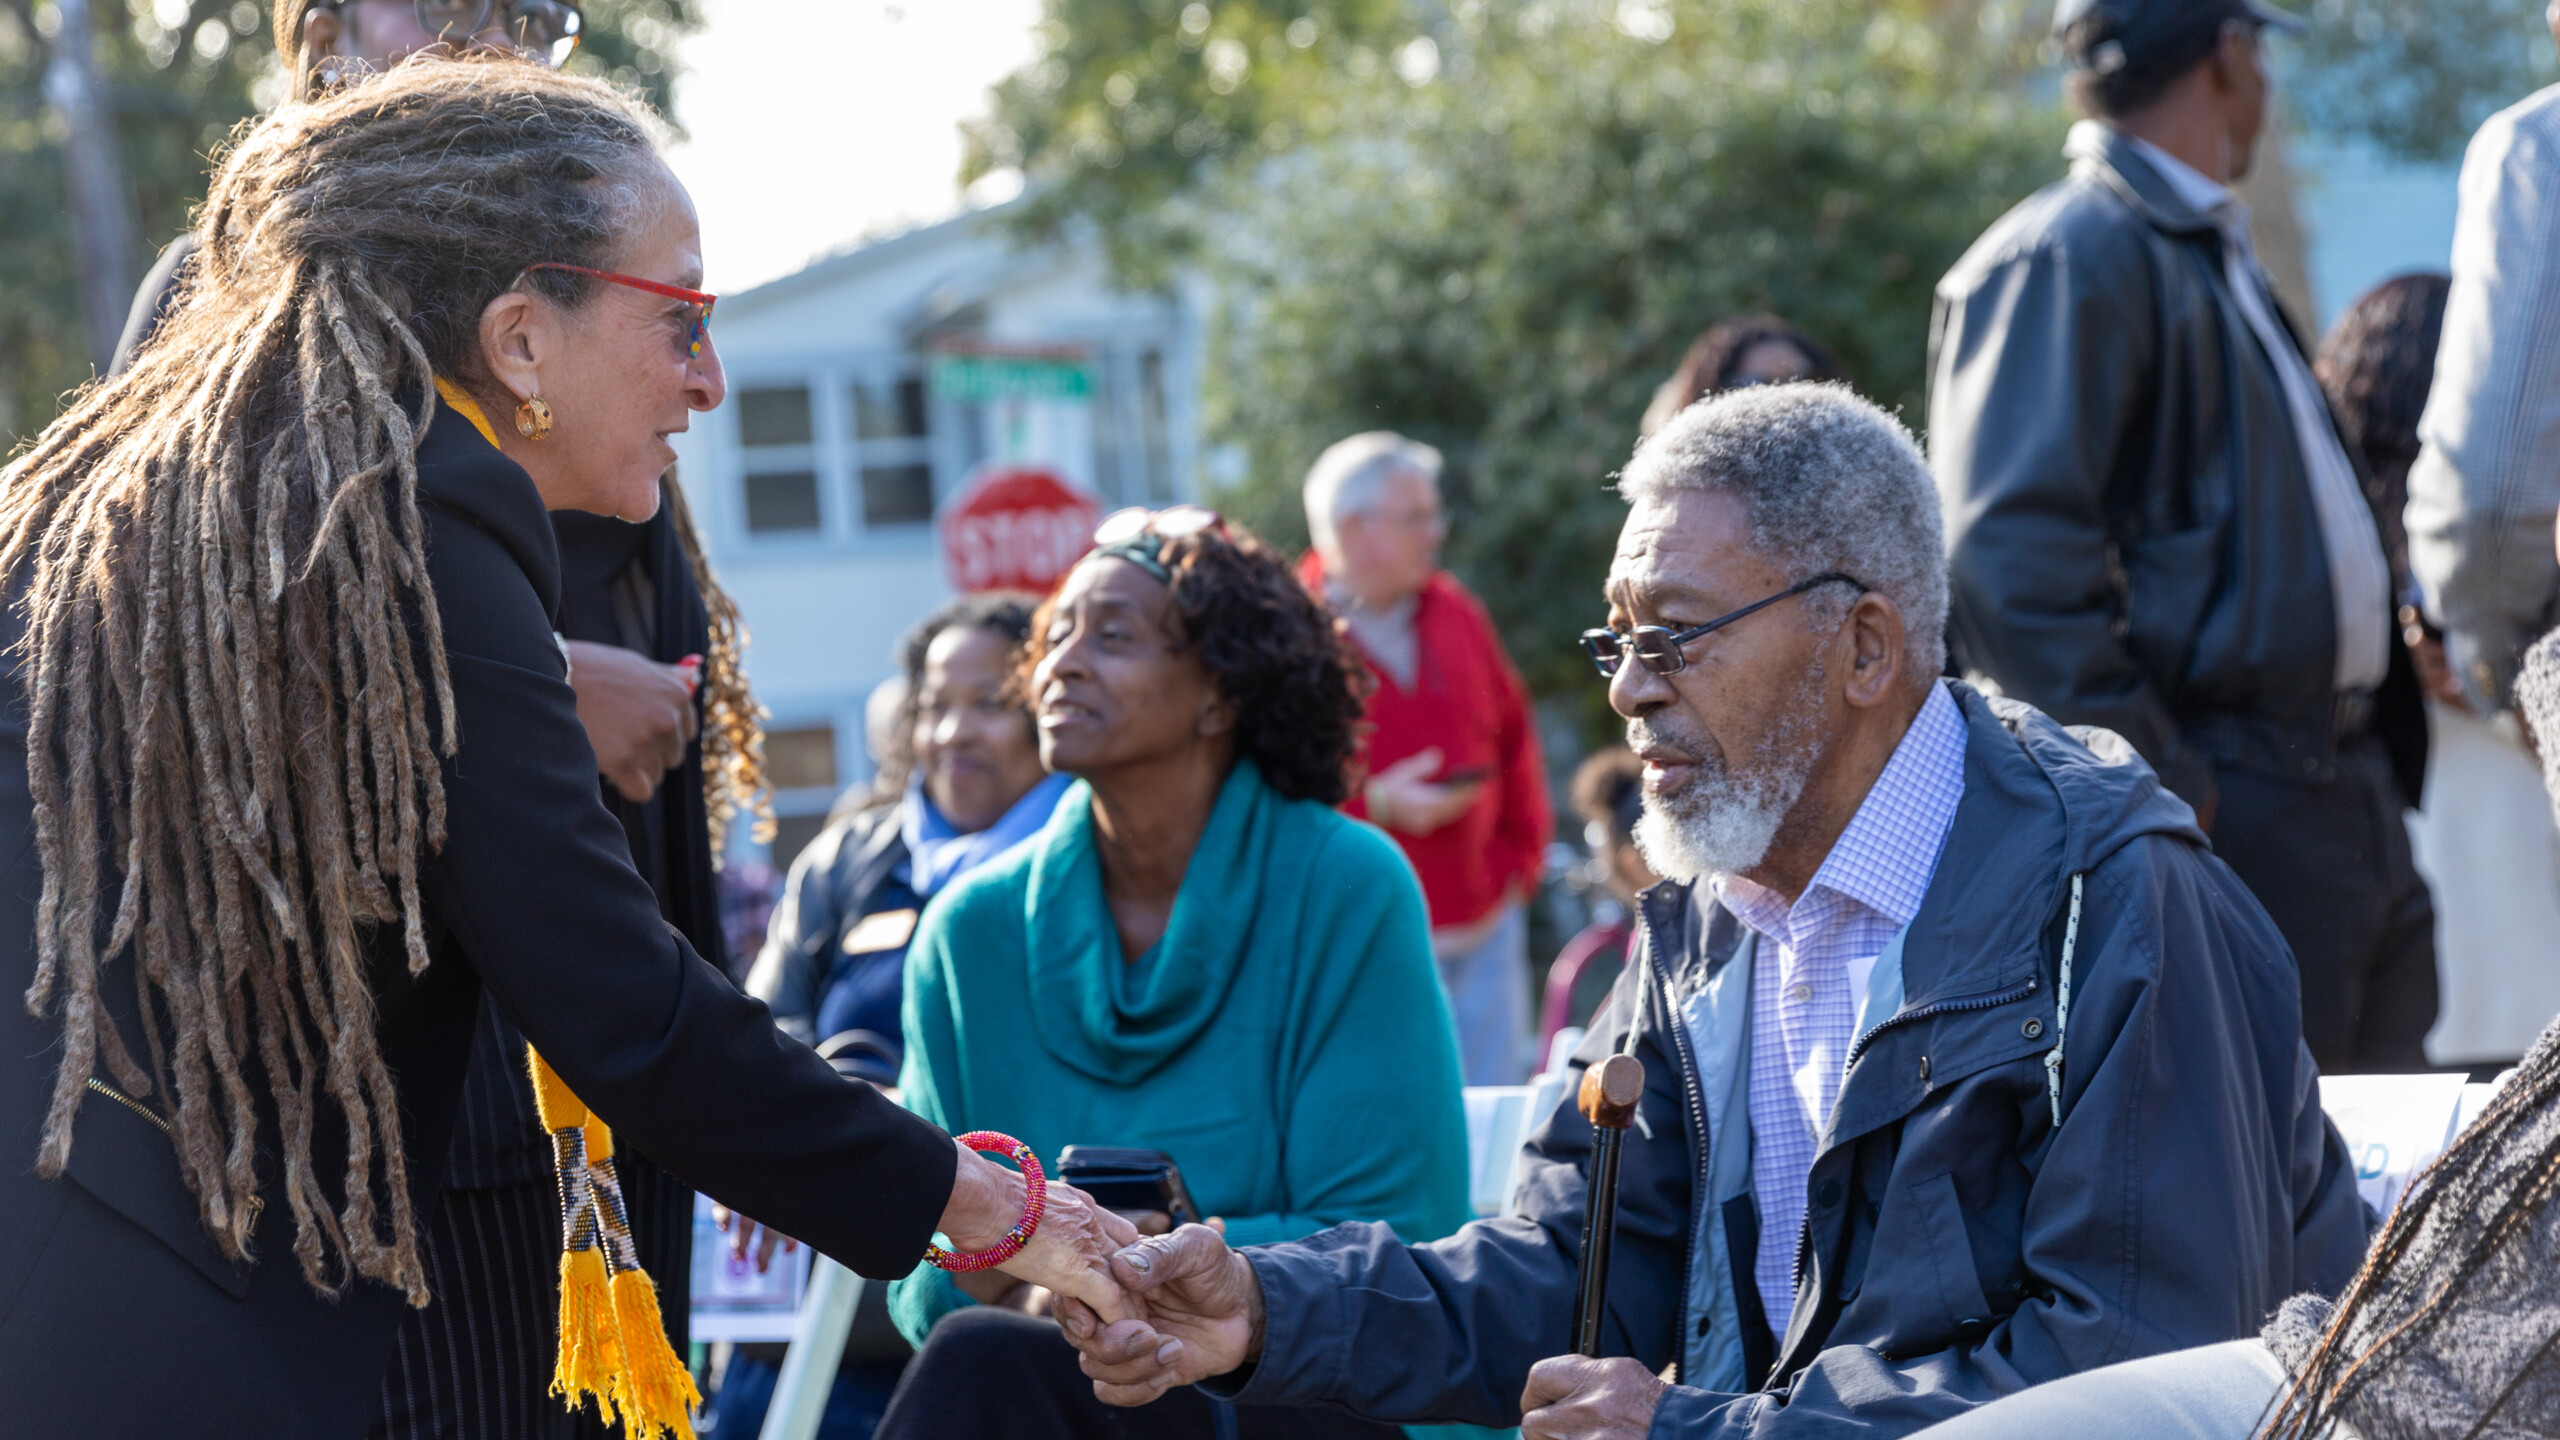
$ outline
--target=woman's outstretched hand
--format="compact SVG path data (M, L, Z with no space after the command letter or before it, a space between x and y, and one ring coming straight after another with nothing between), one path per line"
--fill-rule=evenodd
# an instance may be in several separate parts
M1220 1231L1197 1224L1139 1242L1113 1257L1113 1275L1130 1298L1131 1317L1119 1319L1067 1298L1059 1301L1054 1312L1102 1401L1129 1407L1151 1402L1172 1386L1225 1374L1259 1356L1263 1316L1259 1284L1249 1260L1227 1246Z
M1016 1279L1071 1298L1115 1322L1143 1313L1126 1295L1110 1269L1111 1255L1141 1238L1128 1220L1099 1206L1079 1189L1053 1181L1047 1182L1045 1214L1029 1245L998 1269ZM996 1246L1022 1217L1026 1193L1024 1176L963 1147L952 1193L939 1228L962 1254Z

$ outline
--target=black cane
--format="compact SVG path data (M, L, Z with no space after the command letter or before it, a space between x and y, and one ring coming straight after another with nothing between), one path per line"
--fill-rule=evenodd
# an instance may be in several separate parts
M1600 1335L1614 1233L1620 1156L1625 1130L1633 1123L1644 1086L1643 1065L1633 1055L1614 1054L1586 1070L1578 1092L1578 1108L1594 1128L1594 1145L1573 1322L1573 1343L1577 1354L1597 1359L1601 1353Z

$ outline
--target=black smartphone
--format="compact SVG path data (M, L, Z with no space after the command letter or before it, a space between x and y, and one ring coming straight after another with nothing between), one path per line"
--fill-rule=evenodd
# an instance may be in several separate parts
M1153 1211L1165 1212L1176 1225L1197 1223L1201 1218L1173 1159L1163 1152L1152 1149L1069 1145L1059 1157L1057 1178L1085 1192L1104 1208L1132 1214Z
M1489 765L1476 765L1459 768L1441 775L1433 782L1446 786L1456 786L1476 783L1490 778L1493 773L1493 767Z

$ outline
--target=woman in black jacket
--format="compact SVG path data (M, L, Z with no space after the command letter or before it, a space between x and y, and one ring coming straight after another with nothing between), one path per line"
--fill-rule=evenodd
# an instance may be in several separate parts
M200 257L182 306L130 372L87 391L0 479L0 569L10 589L0 727L18 760L0 764L0 969L27 998L0 1022L0 1132L24 1159L0 1176L0 1390L35 1433L350 1435L374 1401L398 1305L430 1298L418 1241L451 1136L482 985L584 1102L668 1169L873 1276L905 1274L938 1227L962 1250L994 1245L1023 1211L1021 1181L833 1071L780 1033L667 925L599 796L555 627L561 582L548 508L647 518L676 432L722 396L689 201L653 155L650 118L610 87L521 65L420 60L352 92L280 110L223 162L199 221ZM1045 1223L1009 1269L1117 1304L1096 1259L1122 1227L1055 1187Z

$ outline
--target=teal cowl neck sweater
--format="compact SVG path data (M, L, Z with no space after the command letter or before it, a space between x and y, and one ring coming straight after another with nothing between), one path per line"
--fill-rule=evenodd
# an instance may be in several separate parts
M1407 1241L1441 1238L1468 1219L1466 1146L1459 1069L1419 888L1400 850L1380 832L1316 802L1286 799L1266 785L1251 761L1240 761L1225 783L1183 879L1164 939L1133 962L1125 960L1103 893L1088 787L1071 788L1040 835L945 890L923 915L906 965L904 1102L951 1132L991 1128L1022 1139L1050 1166L1068 1144L1147 1147L1170 1153L1204 1214L1223 1216L1235 1245L1294 1239L1344 1220L1385 1220ZM943 1273L924 1266L893 1289L892 1313L918 1344L936 1318L966 1301Z

